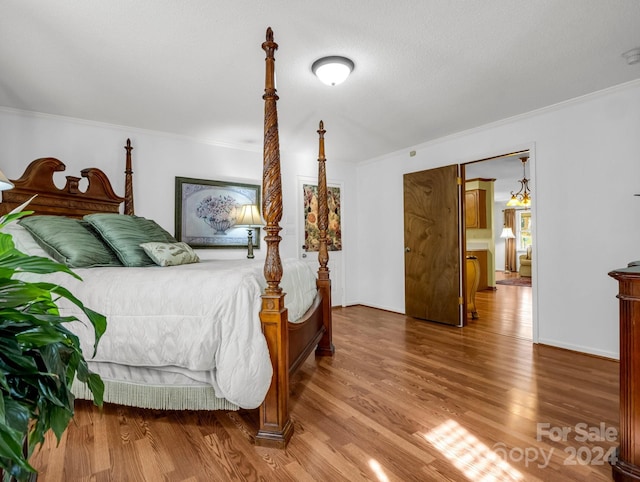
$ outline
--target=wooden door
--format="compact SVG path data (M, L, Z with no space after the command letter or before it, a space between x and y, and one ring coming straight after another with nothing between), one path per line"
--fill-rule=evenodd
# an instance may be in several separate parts
M461 268L460 190L458 166L453 165L404 175L404 225L405 247L405 311L408 316L459 326L463 325L463 288Z

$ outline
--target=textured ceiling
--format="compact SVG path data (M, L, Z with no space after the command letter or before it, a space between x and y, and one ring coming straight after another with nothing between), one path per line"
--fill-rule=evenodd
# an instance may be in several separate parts
M359 162L446 135L640 78L640 63L629 67L620 54L640 45L640 0L480 0L325 1L101 0L0 0L0 106L165 132L247 149L261 150L264 77L264 53L261 48L267 26L272 26L280 48L276 53L281 147L284 155L317 156L317 123L325 120L328 159ZM325 54L351 57L356 66L351 78L338 87L324 86L311 74L310 65Z

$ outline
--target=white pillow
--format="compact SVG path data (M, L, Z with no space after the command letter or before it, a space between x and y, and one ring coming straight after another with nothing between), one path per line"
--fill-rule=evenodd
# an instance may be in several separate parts
M148 256L159 266L172 266L199 262L199 257L188 244L181 242L172 243L162 242L149 242L140 244L140 245Z
M32 256L37 256L52 259L38 244L27 230L23 227L14 222L12 222L0 229L3 232L12 236L15 247L23 253Z

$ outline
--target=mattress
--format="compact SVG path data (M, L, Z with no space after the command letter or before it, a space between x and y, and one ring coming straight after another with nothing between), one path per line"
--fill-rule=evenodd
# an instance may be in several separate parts
M120 382L133 386L177 387L198 386L237 407L254 408L261 404L271 382L272 366L259 319L262 292L265 286L262 261L243 260L204 260L199 263L168 267L122 268L114 267L75 269L82 282L62 273L47 275L47 280L65 286L87 306L107 317L107 329L99 344L97 352L92 356L94 339L92 327L76 307L63 299L59 304L62 315L74 315L80 320L69 324L69 329L79 337L83 351L91 369L105 378L108 387ZM308 263L299 260L283 260L283 278L281 285L287 294L286 303L292 320L298 320L312 303L316 293L315 274Z

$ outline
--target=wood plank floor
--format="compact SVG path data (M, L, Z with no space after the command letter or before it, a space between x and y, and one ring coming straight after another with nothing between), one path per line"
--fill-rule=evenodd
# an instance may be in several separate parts
M483 290L477 293L476 305L481 318L470 323L470 325L486 333L492 333L532 340L532 287L496 285L496 290ZM497 281L507 278L518 278L518 273L507 273L498 270L495 277ZM485 312L489 316L482 316Z
M256 481L510 481L611 481L610 468L603 456L616 444L618 421L618 362L530 343L518 317L526 321L528 288L500 286L497 291L478 293L479 320L462 329L426 322L362 306L334 309L335 358L309 359L292 380L292 415L296 433L285 451L252 446L254 412L166 412L107 405L101 410L78 400L75 420L57 448L52 437L31 459L40 472L39 481Z

